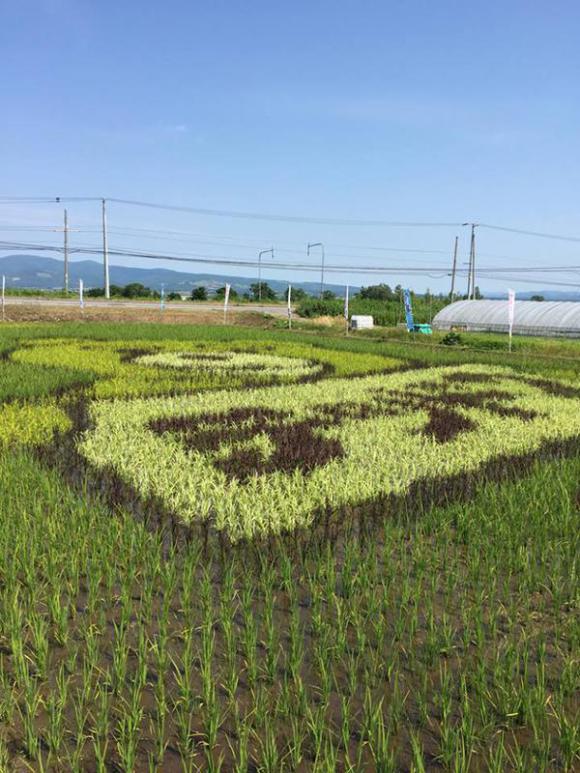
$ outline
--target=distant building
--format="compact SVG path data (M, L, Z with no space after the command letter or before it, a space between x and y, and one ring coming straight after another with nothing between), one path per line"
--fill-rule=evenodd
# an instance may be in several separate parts
M353 315L350 321L350 325L353 330L368 329L372 329L374 326L374 320L372 316L358 315Z

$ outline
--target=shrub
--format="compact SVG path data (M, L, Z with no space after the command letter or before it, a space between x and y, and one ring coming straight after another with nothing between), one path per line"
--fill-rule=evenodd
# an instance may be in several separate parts
M226 290L225 286L219 288L215 291L215 295L216 299L224 299ZM230 287L230 294L229 296L230 300L238 298L238 292L232 287Z
M453 346L462 344L462 339L459 333L451 331L445 335L441 341L441 344L447 346Z
M208 295L207 290L205 286L199 286L192 289L191 294L191 301L205 301L208 299Z
M260 299L260 294L262 300L275 300L277 296L276 292L265 282L256 283L250 284L250 299L256 301ZM261 294L260 291L260 286L261 288Z

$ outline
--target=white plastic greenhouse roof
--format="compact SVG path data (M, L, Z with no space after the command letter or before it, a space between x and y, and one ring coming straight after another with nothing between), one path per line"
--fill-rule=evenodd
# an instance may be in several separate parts
M516 301L513 330L514 334L576 337L580 337L580 302L556 302ZM433 327L439 330L462 329L472 331L508 332L508 300L466 300L452 303L441 310L433 319Z

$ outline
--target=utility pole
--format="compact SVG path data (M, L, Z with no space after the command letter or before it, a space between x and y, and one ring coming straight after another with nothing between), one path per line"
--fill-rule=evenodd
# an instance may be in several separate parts
M109 269L108 252L107 227L106 201L103 197L102 202L102 231L103 247L104 281L105 298L110 299Z
M68 296L69 288L69 265L68 242L68 215L66 207L64 210L64 243L63 247L64 261L64 286L65 292Z
M316 243L308 243L307 248L307 256L309 256L311 248L316 247L321 247L321 274L320 293L320 297L322 297L324 284L324 274L325 256L325 252L324 245L321 241Z
M63 232L64 242L63 246L64 264L64 275L63 279L64 289L67 294L69 291L69 233L79 230L77 229L70 229L68 225L68 214L67 209L64 209L64 224L63 228L54 228L53 231L58 233Z
M467 299L475 299L475 229L478 225L475 223L463 223L462 226L471 226L470 252L469 257L468 276Z
M260 251L258 257L258 299L261 304L262 300L262 292L261 269L261 265L262 255L270 253L272 256L272 260L274 257L274 248L272 248L265 250Z
M455 288L456 272L457 265L458 243L458 236L456 236L455 239L453 258L452 278L451 283L450 299L452 303L453 301Z
M472 224L471 229L471 247L470 251L471 273L471 283L472 299L475 299L475 283L476 279L475 268L475 224Z
M472 267L472 246L471 244L470 249L468 267L468 272L467 295L467 300L470 300L471 294L471 289ZM462 224L465 226L470 225L467 223Z

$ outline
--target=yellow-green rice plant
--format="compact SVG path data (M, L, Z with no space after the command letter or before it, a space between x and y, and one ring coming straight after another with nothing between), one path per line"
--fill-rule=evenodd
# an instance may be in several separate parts
M233 541L312 526L316 518L324 524L330 512L408 494L413 485L423 485L423 492L445 490L445 481L477 472L496 460L533 454L549 444L569 442L580 435L580 400L563 394L549 394L507 369L479 366L466 366L417 372L260 389L247 392L225 391L201 394L194 400L187 397L96 403L91 410L95 428L84 434L78 449L96 468L111 468L145 499L155 497L187 524L210 521ZM272 438L258 453L255 442L265 436ZM470 569L477 572L477 561Z
M4 445L42 445L50 442L56 432L65 432L71 428L72 424L66 413L53 402L45 402L40 404L24 403L6 403L0 407L0 447Z

